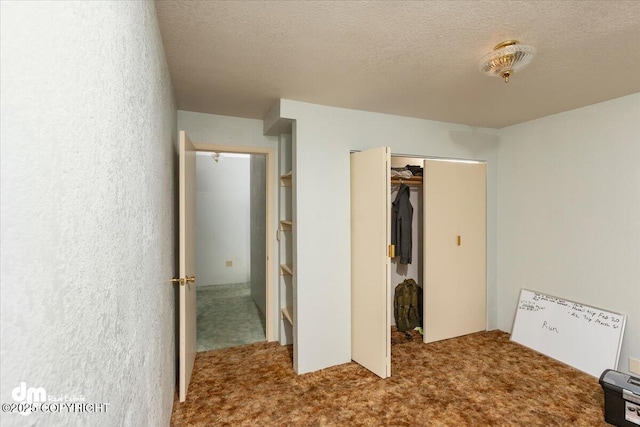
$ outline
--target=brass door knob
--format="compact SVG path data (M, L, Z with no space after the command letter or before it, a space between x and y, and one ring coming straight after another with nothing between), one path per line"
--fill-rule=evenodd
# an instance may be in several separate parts
M186 283L194 283L196 278L194 277L196 276L188 277L187 275L186 279Z
M177 284L184 285L184 279L180 278L172 278L171 281L172 284Z

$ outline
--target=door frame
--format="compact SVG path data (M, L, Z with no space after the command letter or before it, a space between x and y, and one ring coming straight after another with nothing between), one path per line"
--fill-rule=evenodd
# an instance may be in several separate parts
M277 315L274 311L274 263L276 260L274 253L275 232L273 226L274 204L275 158L275 149L267 147L263 147L231 145L200 143L193 142L193 144L198 152L214 152L265 155L267 168L266 187L266 238L266 307L265 319L266 327L266 341L270 342L277 340L277 322L274 326L274 319L278 319Z

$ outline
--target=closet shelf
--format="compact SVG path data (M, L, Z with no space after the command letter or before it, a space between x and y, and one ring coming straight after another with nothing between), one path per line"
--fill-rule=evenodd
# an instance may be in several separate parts
M422 185L423 183L423 177L421 176L414 176L414 177L406 179L398 178L391 178L391 184L399 184L403 183L407 185Z
M293 271L291 266L287 264L281 264L280 267L281 271L281 275L293 275Z
M282 316L289 321L290 324L293 325L293 307L291 306L286 306L281 309Z

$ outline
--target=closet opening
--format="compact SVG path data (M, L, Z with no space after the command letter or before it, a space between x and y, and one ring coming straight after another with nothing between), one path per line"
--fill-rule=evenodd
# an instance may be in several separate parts
M391 235L392 239L391 244L395 246L395 257L391 257L391 294L389 311L393 314L390 317L392 326L397 326L394 314L395 288L406 280L414 280L421 289L423 285L423 265L421 261L423 256L423 225L422 218L423 194L422 190L424 158L391 155L391 195L390 193L392 226ZM411 248L407 251L406 246L410 246L402 235L404 228L399 223L403 219L394 214L394 207L401 211L399 216L406 211L406 201L411 209L410 244ZM406 337L413 339L413 335L407 332ZM401 194L401 188L405 193Z
M396 256L391 259L391 312L394 313L395 286L411 278L422 288L422 324L419 333L406 334L408 339L422 336L423 343L427 343L455 337L486 329L486 164L481 161L390 155L392 242L411 247L409 255L403 248L396 248ZM409 234L394 214L398 204L408 202L413 211L410 226L410 243L402 242ZM396 325L395 316L390 316L392 325Z
M197 351L217 350L266 340L270 337L268 331L270 282L268 260L269 247L268 226L268 155L263 153L238 153L222 151L198 151L196 157L196 217L195 236L196 259Z
M382 378L391 377L391 343L397 344L406 341L429 343L486 330L486 163L479 161L459 160L407 155L391 155L389 146L351 153L351 255L352 359ZM397 322L395 305L405 308L399 311ZM402 284L397 293L406 297L396 299L396 288ZM422 316L415 314L422 305Z

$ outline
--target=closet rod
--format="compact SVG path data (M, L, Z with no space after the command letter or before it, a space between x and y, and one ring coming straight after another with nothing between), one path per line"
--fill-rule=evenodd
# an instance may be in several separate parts
M391 179L391 184L403 184L403 183L410 186L419 186L423 185L422 178L420 178L419 182L418 180L404 179Z

